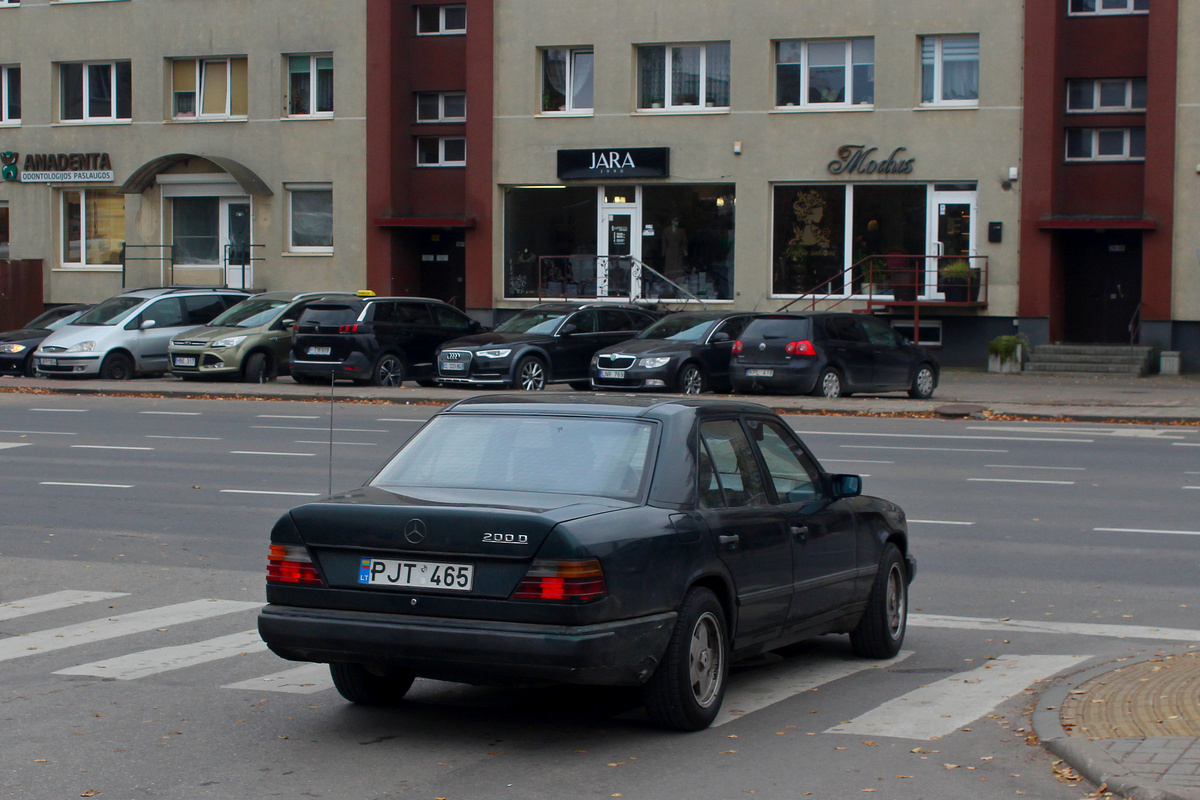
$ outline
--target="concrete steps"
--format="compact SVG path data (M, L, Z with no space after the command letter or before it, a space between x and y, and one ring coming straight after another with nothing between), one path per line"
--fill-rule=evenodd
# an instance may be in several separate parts
M1029 360L1023 367L1026 372L1069 374L1144 375L1150 370L1152 348L1139 346L1087 345L1039 345L1034 347Z

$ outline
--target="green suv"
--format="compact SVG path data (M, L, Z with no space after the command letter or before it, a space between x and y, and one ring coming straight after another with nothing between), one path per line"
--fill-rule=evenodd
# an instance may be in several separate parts
M257 294L228 309L205 326L191 329L172 339L169 345L169 366L171 373L185 380L209 377L238 377L245 382L266 382L289 370L293 327L306 306L316 301L355 297L351 292L305 292L281 291Z

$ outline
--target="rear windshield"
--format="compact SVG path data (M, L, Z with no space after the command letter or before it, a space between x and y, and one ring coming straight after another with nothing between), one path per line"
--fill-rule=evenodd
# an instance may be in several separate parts
M349 324L357 320L360 310L359 306L333 305L310 305L304 311L300 320L300 324L312 324L324 326Z
M742 336L743 339L753 339L800 338L809 336L810 322L807 318L792 319L772 318L761 318L753 321L748 325Z
M655 423L642 420L600 418L471 414L436 417L407 443L369 483L379 487L430 487L575 494L632 500L640 496L642 483L647 479Z
M676 313L658 321L638 334L637 338L644 339L690 341L701 341L718 322L711 317L684 313Z
M213 327L222 327L220 326L255 328L267 324L279 308L286 305L292 301L281 299L250 299L239 303L216 317L208 324Z
M76 310L50 309L32 320L24 327L32 329L42 329L57 330L83 314L83 310L75 309Z
M146 298L130 296L118 296L106 300L79 317L73 324L78 325L115 325L122 321L133 310L145 302Z

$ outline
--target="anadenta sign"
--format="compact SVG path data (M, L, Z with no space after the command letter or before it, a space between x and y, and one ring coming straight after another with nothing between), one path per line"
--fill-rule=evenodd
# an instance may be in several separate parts
M19 181L23 183L114 182L114 174L109 153L79 153L61 154L26 154L19 175ZM4 178L8 180L18 180L15 169L6 169ZM15 168L16 154L5 153L14 156L12 166Z
M653 147L649 148L610 148L557 150L557 175L561 179L668 177L669 173L669 147Z

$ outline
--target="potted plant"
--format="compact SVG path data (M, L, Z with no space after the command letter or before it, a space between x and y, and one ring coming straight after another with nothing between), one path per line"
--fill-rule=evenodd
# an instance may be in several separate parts
M988 372L1009 374L1022 372L1023 359L1027 340L1024 335L1002 335L991 340L988 344Z
M953 259L942 264L939 273L939 285L944 294L946 302L954 302L963 303L968 302L970 294L971 270L968 262L964 259Z

